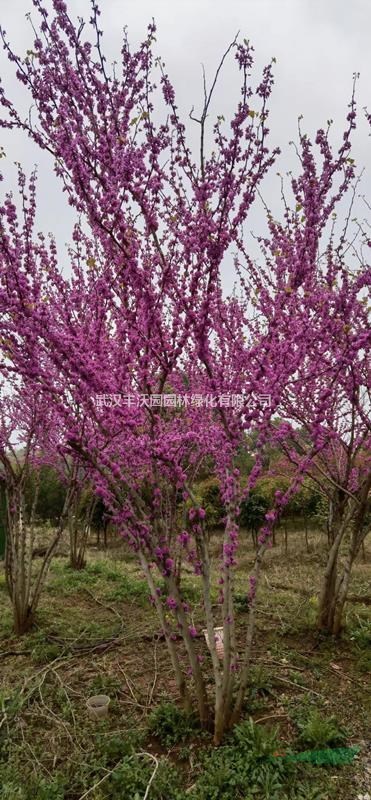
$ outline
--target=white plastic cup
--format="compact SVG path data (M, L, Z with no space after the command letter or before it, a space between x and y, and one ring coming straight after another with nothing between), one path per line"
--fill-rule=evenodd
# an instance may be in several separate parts
M106 718L108 715L108 709L110 701L109 697L105 695L99 695L90 697L87 701L87 706L89 715L93 718L96 719Z

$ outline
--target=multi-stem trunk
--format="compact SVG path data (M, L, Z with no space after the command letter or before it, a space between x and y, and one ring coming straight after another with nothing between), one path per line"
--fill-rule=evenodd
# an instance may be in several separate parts
M172 664L179 693L185 709L189 713L192 709L192 704L184 674L182 670L172 633L168 624L161 601L158 595L157 590L150 567L149 563L143 551L138 551L139 559L158 615Z
M215 637L215 627L211 595L211 569L209 552L207 538L201 528L195 535L198 552L202 566L202 579L204 610L206 621L206 627L212 664L214 679L215 702L214 709L214 740L215 744L219 744L225 729L225 721L223 695L223 676L216 648Z
M255 629L257 594L262 563L268 544L267 540L261 544L257 553L252 577L253 579L253 588L250 595L248 622L247 626L244 655L240 673L240 680L237 695L232 714L231 721L234 724L240 717L246 693L247 686L252 653L253 640Z
M214 740L216 745L220 744L225 732L229 728L232 714L233 691L235 682L236 658L236 646L234 604L234 569L233 562L228 557L223 565L223 600L222 604L223 622L223 676L221 697L216 698L214 728ZM223 561L225 557L225 550L231 543L231 531L236 525L236 508L231 508L226 521L223 550Z
M336 590L338 562L338 557L341 544L346 531L348 520L348 516L342 495L335 507L333 501L330 505L331 523L328 530L328 536L331 543L328 555L326 567L322 580L319 597L319 604L317 620L317 626L321 631L331 632L332 626L332 610L334 605Z
M24 499L22 486L15 483L8 489L7 510L7 533L5 565L6 582L12 605L14 630L17 635L21 635L26 632L33 626L34 612L32 605L32 554L34 538L34 521L39 487L37 483L30 515L29 525L26 525Z
M349 587L351 572L353 563L356 556L356 549L354 543L353 536L345 563L343 571L337 582L335 593L329 616L329 624L331 632L334 636L338 636L342 628L343 613Z
M93 515L96 504L96 498L93 497L89 503L83 515L79 515L79 497L69 515L70 554L70 565L72 569L80 570L84 568L86 564L86 551L91 525Z
M193 639L190 633L180 591L177 585L176 578L170 576L165 579L169 592L174 598L177 604L176 614L179 626L188 656L190 667L194 681L200 722L203 727L208 728L210 719L207 694L205 684L195 648Z
M25 520L23 493L19 488L11 490L8 499L7 545L5 564L6 582L13 609L14 628L16 635L21 635L27 632L33 624L41 593L52 559L65 527L69 505L71 501L74 489L71 485L67 492L64 505L60 519L51 541L38 569L33 568L32 555L35 532L35 517L38 487L35 494L28 524Z
M352 524L351 534L348 551L343 570L337 581L334 598L331 609L331 616L329 621L331 625L331 631L334 636L338 636L342 629L343 619L343 614L348 592L353 564L368 532L365 520L368 508L368 497L371 486L371 475L362 488L359 499L359 503Z

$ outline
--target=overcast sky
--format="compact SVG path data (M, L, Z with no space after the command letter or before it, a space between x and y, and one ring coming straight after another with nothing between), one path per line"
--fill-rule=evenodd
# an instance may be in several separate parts
M304 114L303 126L310 135L330 118L334 120L333 139L336 144L340 142L352 86L353 72L361 72L357 92L358 106L371 108L371 0L261 0L119 0L101 0L101 25L104 31L105 49L108 61L118 58L122 27L127 24L133 46L143 38L147 24L154 15L157 25L157 48L166 62L168 71L176 90L178 105L185 115L201 101L201 62L205 65L207 76L212 76L223 52L238 30L254 44L256 59L255 76L273 56L277 57L270 121L271 141L283 149L280 162L274 172L291 168L294 162L288 142L296 136L298 115ZM5 177L5 185L15 185L13 161L20 160L27 171L37 162L40 169L39 226L45 231L53 230L60 246L70 238L72 214L52 173L52 160L19 134L3 134L1 142L7 154L0 165ZM1 21L16 51L23 55L32 46L33 34L24 14L32 10L31 0L0 0ZM368 127L361 112L354 150L357 166L366 168L362 189L370 198L371 180L371 144ZM214 111L227 117L238 88L238 75L231 65L226 69L214 102ZM25 95L14 77L12 66L1 51L0 71L7 93L25 109ZM89 18L90 0L67 0L71 16ZM279 180L273 176L264 187L264 199L274 207L279 194ZM255 212L251 219L252 228L257 229L260 220ZM197 130L190 130L191 140L195 146Z

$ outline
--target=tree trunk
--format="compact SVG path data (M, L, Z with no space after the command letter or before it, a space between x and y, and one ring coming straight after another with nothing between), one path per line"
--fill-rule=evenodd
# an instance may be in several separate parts
M362 544L362 560L364 564L366 561L366 553L365 546L365 542L363 539Z
M317 625L320 630L330 632L332 631L332 611L335 600L335 596L337 572L337 563L339 550L341 542L345 533L345 523L341 524L337 535L334 539L328 557L326 569L323 578L319 598L319 608L318 612Z
M31 511L31 523L28 527L25 522L23 486L16 483L7 491L8 496L7 501L7 537L5 557L5 572L7 589L12 603L14 632L18 635L22 635L32 627L33 621L33 615L31 593L32 557L34 534L34 526L33 522L38 496L38 487L36 488Z
M258 549L257 548L257 531L255 528L251 528L251 532L253 545L254 550Z
M326 568L322 581L319 598L319 606L317 620L317 627L321 630L328 633L332 633L333 612L336 594L337 568L338 555L341 543L345 534L348 518L345 512L345 503L342 493L336 506L331 500L329 513L328 540L332 543L329 550Z
M337 572L337 555L334 557L328 567L323 578L320 596L318 616L317 624L319 629L324 631L331 632L332 630L333 608L335 600L335 596Z
M75 554L71 554L69 563L70 567L74 570L79 571L84 569L86 565L86 561L84 557L84 553L82 553L79 551Z
M91 522L96 504L96 499L93 497L83 515L79 518L78 511L78 499L73 509L75 513L70 516L69 524L70 532L70 565L72 569L81 570L86 566L86 549L91 527Z
M214 742L215 746L219 746L226 732L227 727L231 709L227 709L225 705L223 696L221 695L216 696L214 712Z
M183 641L186 648L195 686L200 721L202 726L207 728L210 720L208 701L205 684L193 640L189 632L189 628L185 612L184 612L182 599L176 581L172 576L165 579L169 592L177 601L177 608L176 612L179 628L181 629Z
M54 553L65 527L68 511L74 492L73 481L68 487L61 516L57 528L37 570L33 560L36 512L40 484L38 475L36 481L33 499L28 521L26 523L24 490L28 467L27 463L22 469L14 471L12 466L8 468L8 478L6 486L7 506L7 536L5 558L5 574L6 586L12 605L15 634L20 635L28 631L32 626L39 601L42 588Z
M354 557L350 551L346 562L343 573L339 582L335 598L332 607L332 612L330 622L333 636L337 636L341 633L342 625L343 613L349 587L352 566L354 559Z
M329 503L329 507L327 524L327 528L328 546L330 550L334 542L336 521L334 519L334 501L330 499Z
M208 634L209 644L213 670L215 695L214 716L214 740L215 744L219 744L222 733L224 715L223 710L223 678L218 656L216 650L214 628L214 617L212 608L211 591L211 572L208 545L206 538L202 533L195 533L196 543L201 562L203 567L202 572L202 578L204 609L206 621L206 629Z
M13 626L14 632L16 636L21 636L28 632L33 627L34 621L34 616L28 604L26 607L20 605L19 606L17 602L13 602Z
M235 724L240 717L245 696L248 681L249 671L252 653L253 639L255 631L255 622L256 612L257 594L262 563L265 552L267 548L267 540L259 548L256 556L253 574L254 582L254 588L251 593L249 605L249 612L244 653L241 668L239 686L231 719L231 724Z
M160 622L167 646L174 672L178 690L186 712L191 712L192 708L192 704L185 678L182 670L174 642L172 636L172 632L167 622L162 602L157 593L157 589L146 557L142 550L138 552L140 562L148 584L151 595L159 617Z
M348 553L341 576L337 583L335 596L332 608L332 616L331 623L333 635L338 636L342 629L343 612L347 597L350 581L352 567L361 546L364 542L368 531L365 525L365 519L368 508L368 497L371 486L371 476L365 482L362 488L359 499L359 505L353 520L351 538Z

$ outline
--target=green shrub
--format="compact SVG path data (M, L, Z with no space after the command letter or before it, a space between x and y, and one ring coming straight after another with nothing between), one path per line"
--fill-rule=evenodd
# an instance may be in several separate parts
M325 718L317 710L313 710L309 715L306 720L302 722L298 721L298 725L300 732L300 742L304 745L319 749L324 747L339 746L346 742L346 730L340 726L335 716Z
M282 759L271 758L278 746L276 732L254 724L252 720L246 720L234 728L227 744L205 755L202 764L203 770L193 790L190 794L190 800L259 800L281 800L281 793L283 789L285 773L292 773L292 766L284 764Z
M249 683L250 689L252 696L261 695L263 696L272 694L272 679L268 672L264 667L260 666L250 668Z
M43 778L37 779L37 783L30 787L29 798L33 800L65 800L66 796L65 791L65 780L62 774L49 780Z
M263 524L270 504L268 499L257 491L253 489L245 500L242 500L239 521L241 525L254 533L257 533Z
M166 747L170 747L186 740L193 735L197 727L197 722L195 718L187 714L172 703L162 703L151 713L148 723L148 731L159 739L162 745Z
M287 794L281 795L279 800L329 800L330 795L328 789L324 790L321 786L313 785L306 782L301 784L298 788L293 790Z
M357 662L357 666L360 672L364 673L368 673L371 672L371 652L364 652L360 657Z
M232 741L239 750L248 752L249 756L255 760L266 759L272 756L277 749L278 745L277 736L277 730L271 730L261 725L256 725L251 718L234 727L232 737Z
M135 728L124 734L106 734L100 731L95 735L95 744L96 748L99 753L99 757L106 768L111 768L121 760L133 755L137 749L141 746L143 738L143 734Z
M63 775L59 773L50 778L45 778L40 775L37 779L32 776L25 780L16 762L5 764L3 762L0 766L0 800L65 800L66 796L65 791L65 779Z
M109 800L142 800L155 766L154 762L143 753L125 759L104 783L102 789L103 796ZM161 759L158 764L154 779L151 785L150 794L151 800L187 800L182 788L182 777L165 759Z
M119 693L122 684L119 678L113 676L108 674L97 674L90 684L90 694L105 694L111 696L109 697L115 696Z
M359 649L371 649L371 619L365 619L357 615L357 624L351 627L348 633L348 635L351 641L354 642Z
M220 486L218 481L215 477L210 477L200 482L197 487L196 492L196 499L200 506L203 507L206 513L205 523L208 529L214 528L221 524L225 515L225 508L222 501L220 493Z
M87 587L94 586L97 582L96 574L91 569L89 565L84 570L75 570L67 563L59 561L55 561L51 566L50 577L47 587L48 591L52 594L63 595L68 595L82 590Z
M118 581L123 577L121 573L117 570L112 568L112 565L103 560L102 561L98 561L88 564L86 569L87 569L88 574L95 576L100 576L108 580L113 582Z
M52 525L56 525L62 513L66 492L66 487L57 471L52 467L45 465L36 470L31 471L28 475L25 490L26 510L30 511L34 497L37 474L38 472L39 487L36 510L37 517L44 522L50 521Z
M247 594L246 593L244 594L235 594L233 598L234 602L235 609L239 612L242 613L247 612L249 608L249 603Z
M36 644L34 648L32 649L31 658L34 664L46 664L53 661L60 656L62 652L62 648L57 644L45 642Z

